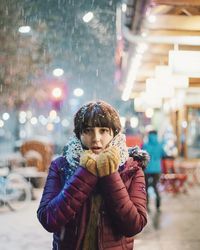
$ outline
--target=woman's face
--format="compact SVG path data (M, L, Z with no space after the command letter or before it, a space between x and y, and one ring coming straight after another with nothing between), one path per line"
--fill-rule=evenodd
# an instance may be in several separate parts
M93 151L93 153L98 154L105 149L113 138L114 136L112 129L105 127L87 127L82 133L80 137L82 144L87 148Z

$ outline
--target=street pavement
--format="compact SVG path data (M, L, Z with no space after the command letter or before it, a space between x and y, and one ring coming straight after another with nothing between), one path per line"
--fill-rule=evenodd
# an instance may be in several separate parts
M200 250L200 186L194 186L185 194L179 194L175 195L162 193L162 203L161 212L157 213L154 207L154 196L151 197L150 206L151 210L148 216L148 224L142 232L136 236L135 245L134 249L139 250ZM10 211L7 207L0 207L0 250L50 250L51 248L52 234L45 231L39 223L36 216L36 212L41 194L41 189L36 189L34 192L37 199L33 201L25 208L19 211L15 212Z
M167 193L162 193L162 203L161 212L157 212L155 208L154 202L154 198L151 197L150 209L150 213L148 215L148 223L143 232L136 236L135 246L135 250L191 250L200 250L200 186L191 186L187 193L181 193L174 195Z

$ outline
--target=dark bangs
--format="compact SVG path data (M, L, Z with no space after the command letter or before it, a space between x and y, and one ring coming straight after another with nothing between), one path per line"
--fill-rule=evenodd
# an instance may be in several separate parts
M85 105L81 108L79 110L76 114L74 120L74 131L77 137L79 138L81 133L83 132L85 128L90 127L107 127L112 129L115 135L120 132L121 128L121 126L119 116L116 110L110 105L104 102L100 101L98 102L92 102L86 105Z

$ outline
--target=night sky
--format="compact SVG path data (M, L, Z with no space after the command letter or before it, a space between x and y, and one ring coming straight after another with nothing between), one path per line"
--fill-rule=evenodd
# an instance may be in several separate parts
M77 1L67 0L53 0L41 1L21 0L17 1L9 0L1 0L0 4L1 18L0 26L1 32L1 43L0 57L1 61L5 61L4 68L1 72L1 92L2 96L10 87L14 91L13 98L18 98L21 94L21 90L25 90L30 84L34 85L38 85L42 88L42 82L40 79L47 79L51 78L52 70L56 67L63 68L65 72L64 79L68 90L67 97L70 98L74 88L79 87L83 88L85 93L80 102L84 102L93 99L102 99L113 102L115 98L115 92L117 92L114 79L115 68L114 57L116 42L116 5L121 1L95 0L81 0ZM27 68L25 66L30 60L22 58L23 50L23 45L27 49L29 43L33 43L32 47L28 48L31 57L31 62L34 61L34 72L31 66ZM28 38L19 34L18 29L20 25L30 25L32 30ZM89 23L84 23L82 19L83 15L91 10L94 14L93 20ZM12 79L6 72L9 71L12 63L12 68L21 67ZM37 49L34 48L36 43Z

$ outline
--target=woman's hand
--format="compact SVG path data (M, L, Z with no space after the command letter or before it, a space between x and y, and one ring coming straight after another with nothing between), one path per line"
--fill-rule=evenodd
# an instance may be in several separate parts
M80 165L84 167L90 172L94 175L98 175L97 171L97 167L96 156L91 150L86 150L81 154L80 161Z
M117 147L112 146L110 147L109 147L100 153L97 158L97 168L98 176L101 177L109 175L117 171L119 166L120 160L120 156L119 151Z

